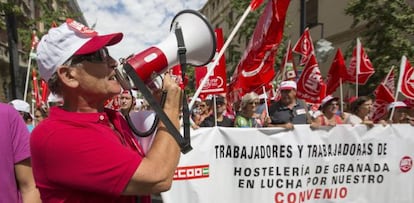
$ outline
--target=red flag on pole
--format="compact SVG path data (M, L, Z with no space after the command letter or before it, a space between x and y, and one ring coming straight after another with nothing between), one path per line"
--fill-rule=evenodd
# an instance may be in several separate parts
M414 67L412 67L408 59L404 56L403 56L401 64L401 70L399 82L400 86L400 90L403 95L412 100L414 100Z
M252 0L250 4L251 10L255 10L262 4L263 0Z
M286 14L290 1L288 0L272 0L267 3L263 13L257 23L252 37L232 77L232 87L238 87L242 89L242 95L257 89L273 80L275 73L273 66L274 62L274 55L283 36L283 32Z
M312 55L311 56L307 63L306 64L304 69L298 81L297 86L297 97L303 99L308 102L316 104L321 102L321 100L325 97L326 93L326 86L322 79L321 73L315 57L316 56Z
M371 118L374 122L377 122L387 115L388 111L387 106L394 101L394 97L390 90L383 84L381 83L376 89L374 93L375 97L375 101L373 105L373 108Z
M31 42L31 48L32 50L36 49L37 45L39 42L39 38L38 38L36 30L33 29L32 31Z
M41 104L39 95L38 80L37 82L36 70L33 69L32 72L33 88L35 100L36 105L38 108Z
M340 78L344 79L347 78L347 71L345 63L342 52L340 48L338 48L337 52L329 70L326 80L326 84L327 88L326 94L329 95L333 94L335 91L340 85Z
M282 81L289 80L296 80L297 75L297 71L294 62L293 57L291 43L289 39L289 41L286 50L286 52L282 62L281 67L279 71L278 75L281 75L281 79Z
M305 65L312 55L314 55L314 49L313 42L310 35L309 28L306 28L302 35L293 48L293 52L300 54L302 56L301 60L300 65Z
M53 28L58 27L56 22L54 21L52 21L51 26Z
M206 84L203 88L199 96L201 97L205 97L209 94L217 94L226 93L227 88L226 71L225 56L223 55L219 60L214 70L214 72L209 78ZM212 62L205 67L196 67L195 70L196 88L198 88L201 82L207 73L208 69L207 69L213 62ZM220 51L223 46L224 42L223 33L221 28L218 28L215 30L217 41L216 57ZM212 61L217 60L215 57Z
M356 83L364 85L368 80L375 72L374 68L368 56L365 52L363 47L361 43L360 47L356 46L353 51L353 53L350 65L348 71L347 69L348 75L346 81L353 83ZM360 57L360 60L359 69L358 71L358 66L357 61L358 63L358 57ZM360 56L357 56L358 51L360 54ZM356 49L360 49L359 51Z
M395 86L394 81L395 83L394 69L392 68L384 79L380 84L375 90L374 93L376 99L375 100L373 105L373 109L370 117L374 122L378 122L379 121L387 115L388 111L387 106L395 100L394 96L395 92Z
M186 80L182 78L182 72L181 65L175 65L177 66L173 66L170 70L171 74L175 80L178 85L179 85L182 90L184 89L186 85L184 80Z
M46 106L47 106L47 98L49 94L48 86L46 82L42 79L41 81L42 97L41 96L42 104Z

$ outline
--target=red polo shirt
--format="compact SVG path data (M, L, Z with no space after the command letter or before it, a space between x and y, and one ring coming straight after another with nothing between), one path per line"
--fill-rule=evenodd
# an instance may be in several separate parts
M135 202L135 196L120 196L122 192L138 167L144 155L141 148L136 141L123 117L117 112L108 109L101 113L80 113L68 112L58 107L52 107L48 118L39 124L32 133L30 142L31 146L33 174L43 202ZM114 132L109 124L110 120L119 133Z

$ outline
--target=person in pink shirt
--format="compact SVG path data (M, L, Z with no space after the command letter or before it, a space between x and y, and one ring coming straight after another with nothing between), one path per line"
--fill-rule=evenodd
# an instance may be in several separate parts
M0 128L2 131L0 134L0 161L1 159L0 168L0 202L9 203L31 202L35 203L40 202L39 192L36 188L32 172L29 141L30 134L22 117L11 105L0 103Z
M141 202L150 202L150 195L168 190L171 186L173 177L180 155L180 148L161 121L158 125L157 131L151 146L146 154L135 138L123 116L117 111L104 108L105 101L121 93L121 86L115 78L115 69L118 62L110 56L107 47L118 43L123 37L122 33L100 35L95 31L75 21L69 19L59 27L50 29L42 38L37 47L37 59L40 75L48 84L50 91L63 98L63 105L50 108L49 118L41 122L34 130L30 140L34 177L43 202L47 203L60 202L115 202L119 203L128 202L136 202L137 197ZM167 73L164 78L163 90L167 92L164 110L176 128L179 129L179 121L181 90Z

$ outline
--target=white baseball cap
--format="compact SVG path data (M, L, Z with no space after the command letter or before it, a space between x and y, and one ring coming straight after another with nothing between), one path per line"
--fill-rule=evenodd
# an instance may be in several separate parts
M338 102L339 98L338 97L334 97L331 95L327 95L326 97L322 99L320 107L320 109L324 108L325 105L329 102L333 100L337 100Z
M50 29L47 34L42 37L37 47L37 63L39 68L40 76L46 81L48 81L60 65L64 64L68 59L74 55L81 55L93 53L106 46L110 46L116 44L121 41L123 37L123 33L116 33L105 35L100 35L95 31L82 24L71 19L67 19L66 22L58 27Z
M280 90L286 90L297 89L297 86L295 81L282 81L280 84Z
M15 99L8 103L12 105L13 105L14 108L18 111L23 112L30 113L30 104L28 104L28 103L24 101L19 99Z
M63 102L63 98L58 95L51 93L50 93L47 99L48 102Z
M404 102L400 101L398 101L390 103L387 107L388 110L391 110L393 108L406 108L407 106Z

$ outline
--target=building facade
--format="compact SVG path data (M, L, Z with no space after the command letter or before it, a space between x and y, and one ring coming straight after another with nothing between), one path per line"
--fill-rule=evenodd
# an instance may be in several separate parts
M21 36L17 36L16 50L17 48L18 57L11 60L17 59L17 71L10 67L10 56L8 32L10 32L10 20L7 26L6 20L7 18L3 10L1 12L0 21L4 22L5 29L0 29L0 102L7 102L14 99L11 93L12 88L15 88L16 94L15 98L23 99L26 79L26 75L29 62L29 53L22 48ZM40 33L45 33L45 26L43 22L38 22L32 27L21 27L23 26L21 22L36 19L44 15L45 11L38 5L36 0L15 0L13 4L18 6L22 12L22 14L15 17L14 26L21 29L36 29ZM86 24L86 21L83 16L76 0L47 0L46 4L50 10L47 12L54 11L60 11L60 13L77 14L76 20ZM55 21L61 21L67 18L65 16L61 16ZM31 90L32 81L30 76L29 85L29 93ZM12 2L10 0L0 0L0 3ZM35 67L35 62L31 61L31 67ZM15 82L12 86L12 76L13 76ZM27 97L31 97L30 92ZM14 70L13 74L11 70Z
M350 0L341 1L323 0L292 0L290 3L286 19L286 23L290 24L289 28L285 28L284 32L292 42L294 45L300 36L301 30L301 2L305 2L306 23L310 30L311 36L314 43L323 38L332 43L333 48L341 48L343 52L348 49L351 44L366 28L364 25L360 25L354 28L350 28L353 22L353 17L345 14L345 9ZM232 28L228 23L230 18L234 18L232 11L231 0L209 0L200 11L210 20L212 25L216 27L222 27L226 39ZM324 61L319 63L322 75L326 75L335 54L334 50ZM238 43L240 48L238 51L242 52L247 42L245 41L235 41L231 43ZM228 61L227 65L228 69L237 65L238 61ZM406 0L408 4L414 7L414 0ZM232 19L233 22L237 22L239 19ZM348 58L347 65L349 62Z

